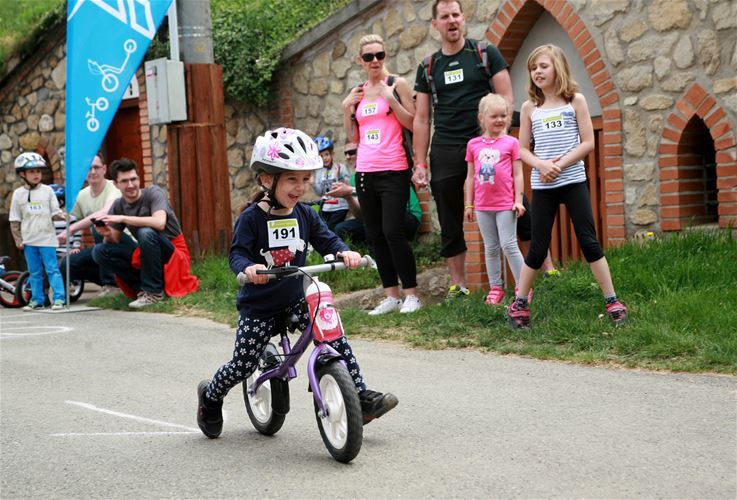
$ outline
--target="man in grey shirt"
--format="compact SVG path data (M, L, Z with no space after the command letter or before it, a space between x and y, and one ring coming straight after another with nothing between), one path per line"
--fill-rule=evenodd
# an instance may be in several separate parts
M111 164L113 179L117 188L122 192L122 197L113 202L108 214L98 219L97 231L104 237L104 242L94 248L93 257L99 266L111 268L119 280L123 281L131 291L137 293L137 299L128 305L133 308L140 308L156 303L164 298L165 285L164 281L165 267L177 252L181 254L183 241L181 226L162 190L157 186L141 189L135 162L122 157ZM132 233L138 242L140 269L133 266L133 260L135 249L119 244L122 231L126 228ZM184 245L186 256L186 269L181 269L182 279L194 278L194 287L196 291L196 278L189 276L189 256ZM175 283L166 282L166 289L181 284L178 275ZM167 280L172 276L167 272ZM189 289L191 283L185 283Z

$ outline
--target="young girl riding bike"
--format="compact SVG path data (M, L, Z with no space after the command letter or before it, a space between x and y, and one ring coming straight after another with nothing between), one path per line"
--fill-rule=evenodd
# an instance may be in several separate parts
M254 203L242 212L235 225L229 257L230 266L234 273L244 272L251 282L241 288L237 300L240 313L232 359L217 370L212 380L203 380L198 387L198 426L208 438L218 438L222 429L222 402L229 390L246 379L257 369L259 358L284 318L295 313L299 318L299 328L304 331L309 321L301 279L289 278L277 281L268 281L268 275L256 274L257 270L286 265L304 266L309 243L321 254L334 254L342 258L348 268L357 268L361 255L352 251L328 228L311 207L298 201L308 189L312 172L323 167L316 145L310 137L298 130L282 128L267 132L256 140L250 164L263 191ZM397 406L398 401L395 395L368 390L354 352L344 337L329 343L344 359L358 392L365 424Z
M471 223L476 217L484 243L486 266L490 287L486 300L487 305L500 304L505 295L502 283L500 255L500 246L508 260L516 283L519 283L523 258L517 242L516 221L525 211L522 199L523 193L523 174L517 139L506 134L508 123L508 105L506 100L498 94L489 94L479 101L479 121L484 135L470 140L467 146L466 160L468 164L468 172L465 184L465 219Z
M617 299L606 257L596 237L583 160L594 148L594 132L587 104L570 73L569 66L562 50L555 45L544 45L534 49L526 61L529 73L528 91L529 99L522 105L519 138L521 160L532 166L531 181L533 193L532 202L532 242L523 266L516 299L507 310L508 319L514 328L528 328L530 324L530 312L527 295L544 260L550 243L552 229L559 204L564 203L570 215L582 251L603 293L607 313L616 326L623 323L627 317L627 308ZM530 150L530 139L534 139L534 152Z

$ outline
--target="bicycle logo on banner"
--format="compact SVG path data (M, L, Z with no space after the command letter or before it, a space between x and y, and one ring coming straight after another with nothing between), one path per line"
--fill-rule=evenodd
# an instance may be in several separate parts
M108 64L101 64L88 58L88 69L93 75L102 75L101 84L102 89L107 93L111 93L117 90L120 82L118 76L123 72L129 61L131 54L135 53L138 44L132 39L128 39L123 44L123 49L125 53L125 59L119 67ZM96 132L99 128L99 120L95 115L96 111L104 111L108 109L109 105L108 99L104 97L100 97L95 100L85 96L86 103L90 108L85 115L87 129L91 132Z
M154 23L151 0L68 0L74 4L67 19L70 23L85 3L100 10L97 14L103 14L103 17L109 16L150 40L154 37L156 24ZM119 66L105 62L100 62L87 58L88 68L91 74L101 76L100 84L103 91L107 93L112 93L119 89L120 83L119 76L123 74L130 61L131 57L137 50L137 42L131 38L127 38L123 43L124 59ZM85 96L85 101L88 108L85 111L86 129L91 132L96 132L100 125L100 113L110 109L110 102L106 96ZM101 17L100 22L106 23Z

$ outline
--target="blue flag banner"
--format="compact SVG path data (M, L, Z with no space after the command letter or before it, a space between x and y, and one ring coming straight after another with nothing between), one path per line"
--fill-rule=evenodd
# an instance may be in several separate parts
M134 75L173 0L68 0L67 37L66 128L65 172L66 176L66 206L72 208L82 187L94 156L99 149L130 81Z

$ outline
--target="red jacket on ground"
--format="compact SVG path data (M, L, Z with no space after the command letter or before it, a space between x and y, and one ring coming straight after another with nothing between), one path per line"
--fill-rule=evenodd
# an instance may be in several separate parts
M190 273L190 256L184 236L181 232L176 238L170 240L174 246L174 252L167 263L164 266L164 291L168 297L183 297L198 290L198 278ZM133 299L136 299L136 293L116 275L116 281L125 295ZM141 265L140 256L140 248L136 248L132 256L131 264L135 269L140 269Z

